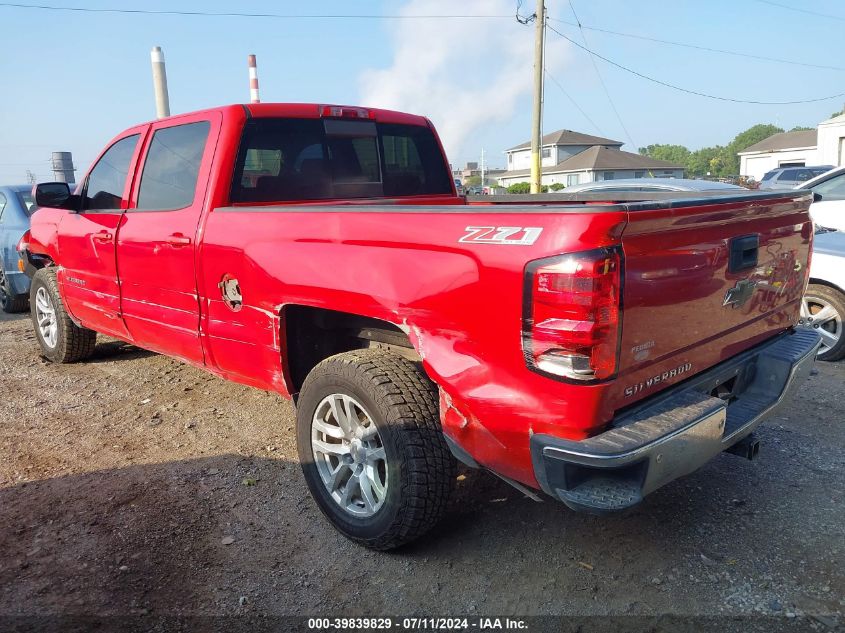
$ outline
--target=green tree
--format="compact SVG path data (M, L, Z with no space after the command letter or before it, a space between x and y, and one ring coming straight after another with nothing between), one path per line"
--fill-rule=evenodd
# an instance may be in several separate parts
M686 165L689 159L691 153L689 149L682 145L662 144L652 144L638 150L640 154L658 160L662 160L682 165Z
M554 183L548 187L552 192L556 192L564 189L565 185L562 183Z
M507 192L514 194L526 194L530 193L530 183L526 182L521 182L519 183L515 183L507 187ZM542 193L547 193L549 189L549 185L542 185L541 190Z
M521 182L519 183L515 183L507 187L507 192L514 194L525 194L530 193L530 184L527 182Z
M730 175L739 173L740 161L738 153L751 146L777 133L785 131L781 128L771 124L757 124L738 134L726 147L722 157L722 169L718 175Z
M466 178L464 182L465 187L477 186L481 185L481 176L471 176Z
M816 129L817 128L802 126L796 126L789 130L790 132L801 131L808 131Z
M704 176L711 172L711 161L723 152L724 147L719 146L707 147L692 152L686 164L688 177L699 177Z

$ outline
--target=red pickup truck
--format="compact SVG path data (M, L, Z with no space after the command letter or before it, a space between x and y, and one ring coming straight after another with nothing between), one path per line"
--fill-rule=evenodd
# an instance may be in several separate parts
M97 332L177 358L228 379L290 396L296 403L298 452L307 484L320 509L343 535L372 548L389 549L419 537L443 515L458 461L489 470L536 499L541 490L577 510L608 512L632 507L649 493L727 450L752 457L758 447L751 433L810 372L820 339L814 331L796 328L814 232L807 212L813 194L797 191L663 199L652 193L609 199L586 195L552 203L540 196L471 204L457 194L440 142L428 119L392 111L312 104L232 105L164 119L125 130L103 151L74 194L59 182L36 186L38 210L18 249L31 279L32 318L43 355L55 362L80 361L92 353Z

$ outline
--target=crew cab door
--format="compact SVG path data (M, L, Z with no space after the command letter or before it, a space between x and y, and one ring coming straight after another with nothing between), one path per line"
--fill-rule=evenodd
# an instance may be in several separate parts
M204 358L199 335L199 305L196 280L195 261L197 237L214 151L222 117L218 113L172 118L152 125L143 149L130 207L118 234L117 255L121 287L121 308L127 328L134 342L143 347L173 356L195 364L203 364Z
M69 212L62 217L58 231L57 242L61 265L57 277L66 307L72 316L86 327L125 339L128 333L120 314L120 292L117 273L115 251L116 235L129 200L134 169L147 126L142 126L128 131L116 140L104 151L86 177L81 190L81 205L78 212Z

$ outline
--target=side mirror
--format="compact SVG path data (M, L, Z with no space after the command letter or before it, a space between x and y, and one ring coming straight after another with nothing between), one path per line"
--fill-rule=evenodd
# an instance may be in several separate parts
M48 183L40 183L34 186L33 191L33 197L38 207L65 208L71 197L71 192L67 183L61 182L50 182Z

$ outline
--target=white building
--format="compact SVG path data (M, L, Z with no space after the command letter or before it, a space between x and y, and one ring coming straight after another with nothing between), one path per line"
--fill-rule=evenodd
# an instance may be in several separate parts
M738 153L740 160L740 173L745 176L749 176L759 181L767 171L781 167L823 165L840 166L845 165L845 114L821 122L815 130L784 132L775 134L753 145Z
M683 166L620 150L622 142L566 130L560 130L543 136L541 159L542 184L547 185L559 183L565 186L596 181L627 178L660 177L683 178ZM508 171L498 176L499 185L506 187L521 182L528 182L530 175L530 141L506 150Z

